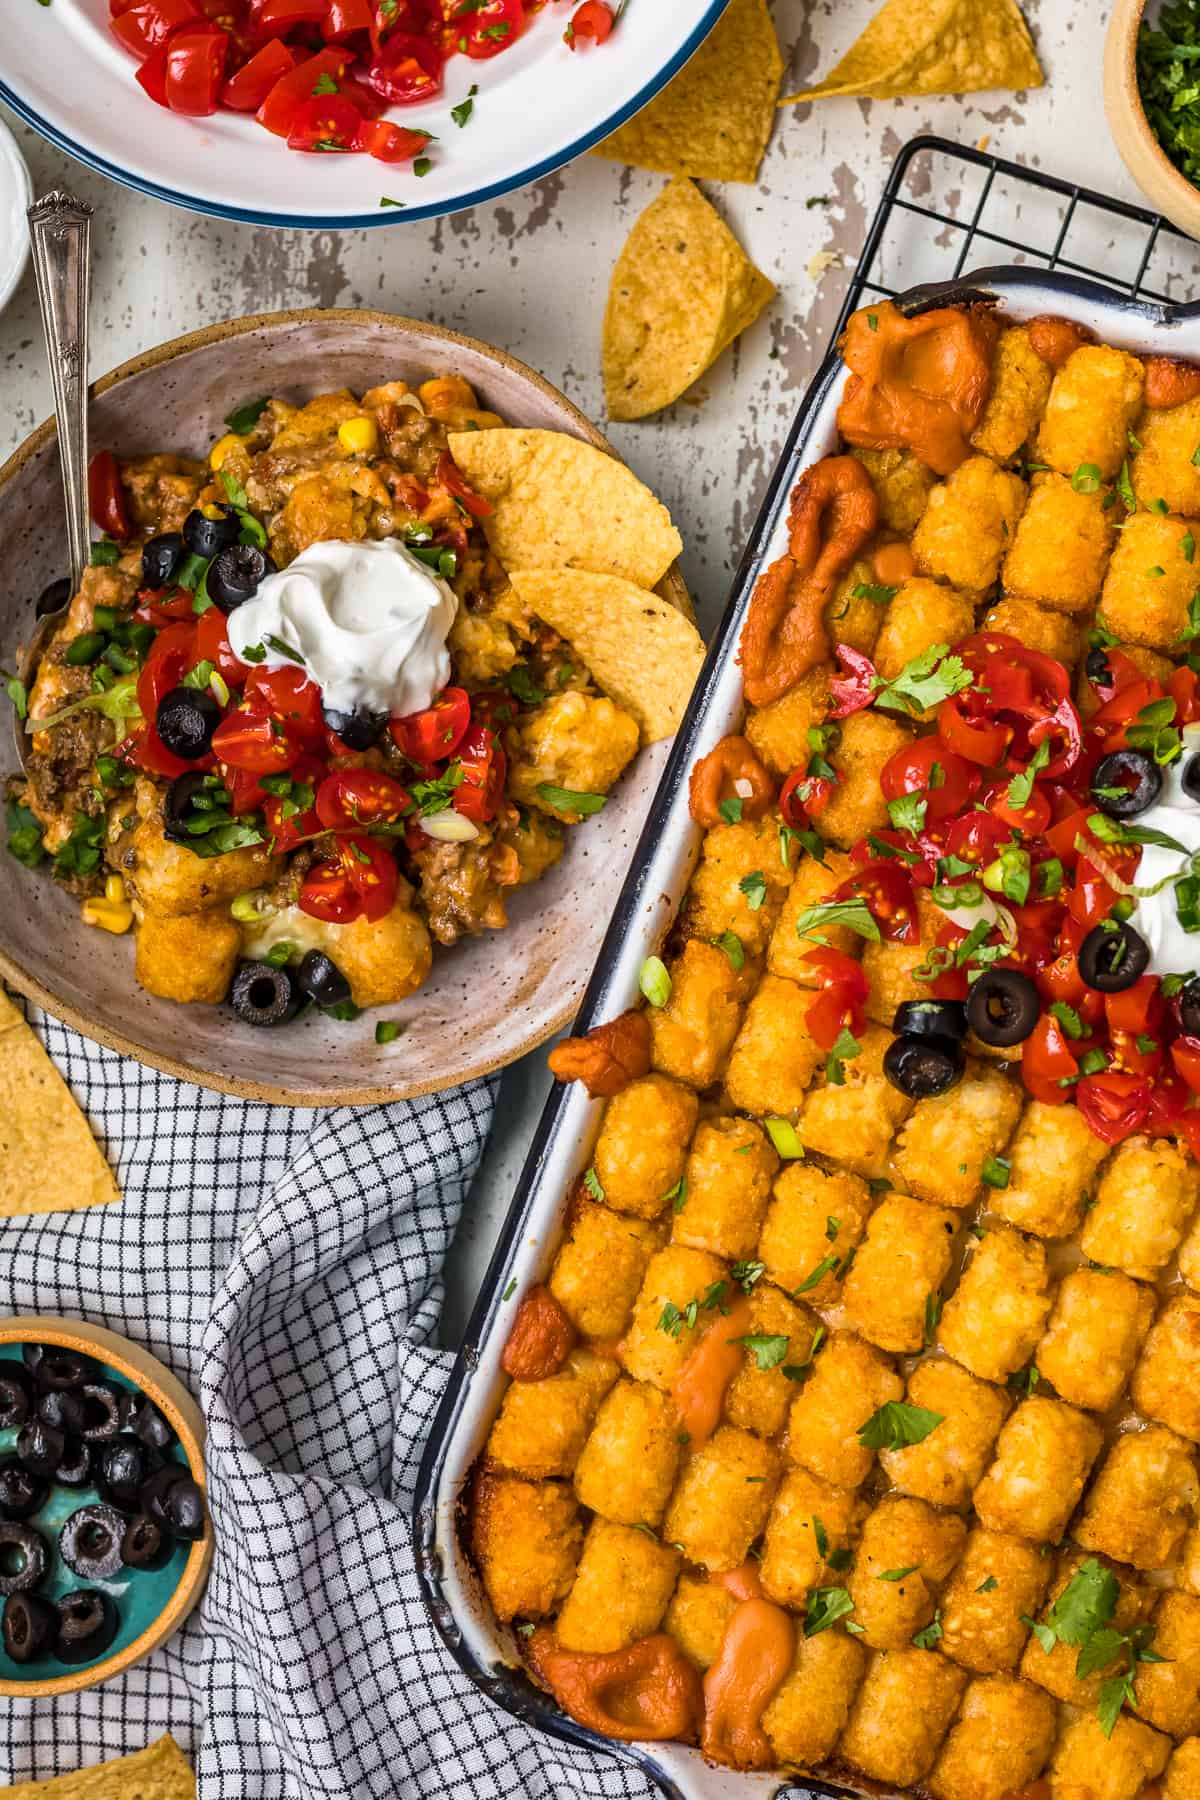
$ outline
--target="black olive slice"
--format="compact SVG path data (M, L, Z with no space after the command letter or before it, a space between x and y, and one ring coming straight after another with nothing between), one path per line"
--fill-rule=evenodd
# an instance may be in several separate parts
M37 1406L37 1417L45 1424L66 1435L81 1435L84 1411L81 1391L69 1390L51 1390L40 1395Z
M219 551L209 567L206 583L206 592L218 608L227 614L254 596L266 575L275 571L274 561L259 546L234 543Z
M965 1036L967 1028L967 1011L965 1002L953 1000L921 1000L904 1002L897 1007L892 1026L893 1032L899 1035L923 1037L929 1036L959 1039Z
M970 1028L982 1043L998 1048L1011 1047L1024 1041L1032 1032L1040 1016L1041 1004L1038 992L1032 980L1018 970L998 968L983 972L971 987L967 1003L967 1015Z
M0 1363L0 1430L20 1428L28 1418L32 1407L33 1388L31 1380L26 1370L20 1365L11 1361Z
M1186 759L1181 772L1181 784L1185 793L1192 799L1200 803L1200 753L1194 753Z
M387 713L378 713L362 708L347 711L322 706L323 716L326 724L350 749L358 751L370 748L377 742L387 722Z
M44 1346L36 1365L36 1381L42 1391L64 1391L81 1387L85 1382L100 1379L101 1367L95 1359L81 1352L58 1346Z
M1113 685L1113 677L1111 667L1105 650L1099 646L1093 646L1088 652L1085 662L1085 676L1094 685L1107 688Z
M213 734L222 717L221 708L214 695L208 690L181 685L172 689L159 701L155 716L155 727L165 747L181 759L194 761L205 756L211 747Z
M961 1041L946 1038L902 1036L894 1039L884 1056L883 1067L885 1076L898 1090L913 1099L927 1098L946 1092L961 1079L965 1063Z
M142 1510L160 1527L175 1536L189 1540L199 1539L203 1534L207 1515L203 1492L182 1464L173 1461L165 1464L143 1484L140 1499Z
M1151 757L1132 749L1121 749L1104 756L1095 767L1090 782L1091 793L1101 811L1117 820L1133 818L1149 809L1158 798L1162 787L1162 773Z
M59 1533L59 1552L63 1561L73 1573L88 1581L109 1579L117 1573L122 1563L121 1549L127 1522L119 1512L109 1505L92 1503L79 1508L67 1518Z
M153 537L144 544L142 555L142 568L144 585L155 590L165 588L171 583L184 557L184 541L180 532L168 532Z
M163 834L171 841L185 843L192 841L192 834L186 829L186 821L190 815L193 799L214 779L202 770L189 770L172 780L165 797L163 812Z
M297 970L295 978L301 992L316 1004L323 1007L335 1006L351 998L350 983L329 957L317 949L306 953Z
M5 1601L0 1631L5 1651L17 1665L27 1664L48 1651L57 1633L60 1615L53 1603L35 1594L19 1591Z
M79 1439L68 1439L62 1458L54 1473L54 1480L61 1486L69 1488L83 1488L91 1479L93 1467L93 1447Z
M49 1561L47 1544L39 1532L26 1524L10 1521L0 1521L0 1596L4 1597L37 1587L45 1579Z
M1145 940L1125 922L1106 921L1088 933L1078 952L1079 973L1086 985L1102 993L1117 993L1132 987L1146 970L1150 959L1150 949Z
M82 1408L81 1436L84 1440L95 1442L115 1437L120 1429L120 1391L109 1381L86 1383L79 1391Z
M1200 1036L1200 980L1192 978L1180 991L1177 997L1177 1004L1182 1028L1185 1034L1191 1036Z
M236 971L230 993L230 1002L237 1016L250 1025L267 1027L286 1023L295 1015L300 1003L300 994L292 974L286 967L274 968L264 962L243 962Z
M182 535L186 548L201 557L213 558L222 550L237 543L242 528L234 510L222 504L221 517L209 519L198 509L191 511L184 520Z
M96 1487L105 1500L127 1512L137 1509L138 1491L153 1469L157 1460L156 1454L132 1434L123 1433L99 1445L94 1462Z
M27 1469L15 1453L0 1455L0 1518L12 1520L24 1520L39 1510L47 1495L48 1487L46 1480Z
M128 1567L139 1569L160 1569L169 1560L174 1548L173 1540L163 1527L145 1514L137 1514L127 1522L121 1544L121 1559Z
M175 1433L163 1414L150 1400L138 1395L138 1404L127 1416L122 1428L129 1430L147 1447L159 1451L167 1449L174 1440Z
M53 1652L63 1663L78 1664L98 1658L108 1648L116 1634L118 1623L116 1610L108 1596L100 1590L82 1589L64 1595L57 1603L59 1622Z
M37 1477L50 1478L54 1476L65 1451L66 1433L36 1417L23 1426L16 1440L17 1454L25 1468Z

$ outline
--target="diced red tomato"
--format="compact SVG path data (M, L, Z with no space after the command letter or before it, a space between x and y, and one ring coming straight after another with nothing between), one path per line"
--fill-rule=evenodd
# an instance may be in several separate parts
M121 542L129 537L132 529L127 500L115 455L109 450L101 450L91 457L88 467L88 488L89 510L93 521L106 536Z
M363 76L364 83L391 104L411 104L436 97L442 90L444 60L439 46L427 37L401 31L391 32Z
M473 59L489 59L507 48L522 32L526 20L522 0L474 0L471 11L464 6L449 16L449 27L455 46Z
M381 162L392 164L411 161L424 150L429 140L425 132L401 127L384 120L362 120L352 148L365 152Z
M1050 824L1052 813L1050 800L1036 781L1027 800L1019 803L1012 800L1009 793L1010 781L1006 780L988 791L985 802L991 814L1004 826L1029 838L1041 836Z
M349 152L357 148L357 137L363 123L362 116L350 102L338 94L310 98L300 103L293 116L287 139L288 147L294 150L313 152Z
M154 590L142 588L138 594L138 605L133 615L137 622L151 624L156 631L162 629L166 623L194 619L192 594L186 590L178 588Z
M209 26L177 31L165 46L165 93L168 109L189 116L208 116L217 110L230 40L228 32Z
M837 657L846 673L830 680L831 703L830 716L837 721L869 706L880 685L880 679L870 658L852 647L841 643L836 646Z
M1150 1081L1145 1076L1109 1070L1081 1078L1077 1086L1076 1103L1093 1135L1110 1144L1120 1142L1142 1128L1149 1116L1152 1090Z
M985 867L995 859L1002 845L1012 840L1012 831L1003 821L990 813L971 811L952 820L947 828L945 840L946 857L955 856L978 867Z
M322 35L329 41L342 40L360 32L369 34L375 27L375 16L370 0L326 0L326 14L322 22Z
M297 811L291 810L300 804L294 791L290 796L279 796L260 791L262 810L272 837L274 852L285 854L296 848L299 843L319 833L323 828L314 805ZM293 784L310 787L315 793L324 773L323 766L317 758L302 753L288 772ZM238 810L231 805L231 811Z
M288 137L298 106L314 96L314 89L322 76L339 82L350 61L348 53L343 49L326 48L305 59L279 78L261 103L256 114L259 123L274 134Z
M1025 1040L1022 1052L1022 1075L1025 1086L1035 1099L1051 1105L1065 1104L1071 1097L1073 1078L1078 1075L1078 1064L1060 1023L1051 1013L1042 1015L1029 1038Z
M495 817L502 799L507 773L507 757L494 731L483 723L473 723L459 744L457 754L463 773L463 782L454 790L452 803L455 810L476 823L488 822Z
M214 605L202 614L195 625L194 653L196 662L209 661L230 688L241 688L247 678L248 667L233 654L228 637L228 620Z
M465 736L472 721L472 701L464 689L452 686L443 690L431 707L402 718L394 718L389 721L389 733L400 750L413 763L434 764L448 760L453 755Z
M363 835L338 838L336 857L315 864L304 881L298 900L299 908L313 916L337 923L345 923L361 917L375 923L392 909L398 889L398 869L391 852L379 841Z
M779 800L780 813L785 823L793 829L804 829L812 818L817 817L827 804L833 792L834 784L825 777L809 776L802 764L789 773L782 784Z
M299 749L280 724L263 706L245 702L224 717L214 733L212 743L214 753L220 761L253 774L283 773L297 757Z
M958 693L949 697L941 706L938 716L938 734L949 749L970 762L986 767L993 767L1000 763L1013 736L1013 728L1001 720L972 717L968 711L967 697Z
M1184 1035L1175 1039L1170 1048L1170 1055L1175 1068L1192 1092L1200 1095L1200 1038Z
M362 908L359 897L352 886L339 854L333 858L317 862L310 869L303 882L297 902L301 911L326 922L340 924L349 923L361 916Z
M137 0L112 20L112 30L120 42L139 59L144 59L163 46L175 31L188 24L201 20L203 16L192 0Z
M224 784L230 795L230 811L236 817L253 811L262 810L269 796L259 785L258 777L255 773L221 763L218 768Z
M891 800L910 794L926 794L926 824L930 826L960 814L968 803L979 781L978 769L945 747L936 736L926 736L897 752L883 766L880 779L885 798Z
M195 651L196 623L182 621L168 626L157 634L138 678L136 689L138 703L147 722L153 725L159 702L167 692L176 687L199 659Z
M468 513L475 518L489 517L493 510L491 503L472 489L464 480L453 461L449 451L443 451L439 460L435 478L440 485L461 502Z
M612 32L615 22L615 15L605 0L583 0L569 22L564 35L564 40L572 50L576 50L578 39L590 39L598 44L605 42Z
M869 991L867 978L860 964L853 958L833 949L816 947L805 957L804 974L820 991L805 1011L806 1027L821 1049L831 1050L843 1029L848 1029L856 1035L862 1030L865 1019L864 1005Z
M255 38L283 36L297 26L308 24L321 25L328 14L329 0L250 0L250 29Z
M264 45L224 83L221 92L222 104L235 111L256 112L276 83L296 65L296 54L279 39L273 39Z
M913 886L903 867L897 862L881 859L868 863L836 887L830 896L831 902L860 898L864 900L883 937L888 940L910 943L918 941L920 935Z
M353 769L326 775L317 790L316 811L322 825L336 831L361 830L373 824L395 822L411 805L409 794L402 784L386 774L372 769Z
M289 739L305 750L316 751L324 746L326 729L322 712L320 688L304 674L303 670L289 665L274 670L256 666L245 677L245 698L257 707L264 709L283 726Z

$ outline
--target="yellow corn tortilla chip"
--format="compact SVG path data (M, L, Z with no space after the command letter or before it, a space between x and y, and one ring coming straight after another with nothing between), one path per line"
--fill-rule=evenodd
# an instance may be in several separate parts
M734 338L751 323L775 292L773 284L751 263L724 222L688 178L676 176L638 218L614 268L604 320L602 357L607 409L613 420L637 420L672 403L705 372Z
M510 571L510 579L521 603L574 647L602 691L637 720L645 744L671 736L677 730L704 659L705 646L694 626L660 596L619 578L564 568Z
M47 1780L23 1783L0 1790L14 1800L196 1800L196 1781L192 1769L169 1733L139 1752Z
M784 63L766 0L731 0L717 24L680 73L634 118L593 148L593 154L650 170L721 181L754 182L770 135Z
M1042 86L1044 78L1029 31L1015 0L889 0L822 84L784 97L780 104L844 95L865 95L878 98L978 91L996 88L1023 89Z
M120 1200L120 1191L84 1116L62 1078L16 1006L0 988L0 1217L74 1209Z
M449 435L450 454L470 485L492 503L493 511L481 521L490 546L505 569L565 566L623 578L640 587L653 588L680 553L683 543L666 509L620 460L572 436L547 430L502 428Z

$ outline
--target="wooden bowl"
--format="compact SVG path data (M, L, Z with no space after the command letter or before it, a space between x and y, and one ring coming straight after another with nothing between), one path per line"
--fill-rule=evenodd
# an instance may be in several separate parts
M190 1544L178 1543L172 1561L161 1571L132 1571L128 1585L131 1605L122 1604L122 1625L112 1648L102 1659L56 1676L32 1664L29 1677L18 1675L0 1647L0 1695L13 1698L43 1698L95 1687L142 1661L178 1629L199 1600L213 1557L213 1533L210 1521L202 1539ZM107 1372L134 1386L156 1405L175 1431L190 1472L202 1488L206 1485L203 1455L204 1427L199 1407L180 1381L148 1351L114 1332L85 1322L51 1317L19 1316L0 1320L0 1348L30 1342L66 1347L90 1355L104 1364ZM72 1491L66 1506L54 1497L45 1510L55 1512L55 1524L92 1496L91 1488Z
M41 870L30 872L0 850L0 977L90 1038L183 1079L257 1100L317 1106L379 1102L437 1091L499 1069L552 1036L575 1012L671 745L662 742L641 752L601 813L570 833L566 853L544 879L512 893L509 928L437 952L429 982L405 1003L345 1024L314 1011L274 1031L244 1025L227 1006L182 1005L152 997L134 982L132 941L81 924L78 905ZM610 452L612 447L573 405L538 374L505 353L449 330L376 311L308 310L253 316L213 325L131 360L95 384L90 412L91 443L126 455L168 450L203 454L231 408L265 392L299 400L341 385L359 392L382 381L456 370L474 384L482 403L513 424L567 432ZM0 587L0 668L17 668L33 623L33 600L65 567L62 504L53 423L39 426L0 471L0 533L7 575ZM387 1046L374 1043L378 1017L397 1018L404 1032ZM691 613L682 578L671 570L661 591ZM6 728L0 731L0 782L17 757Z
M1106 37L1103 65L1103 89L1106 114L1113 137L1126 168L1151 204L1187 235L1200 238L1200 191L1177 169L1162 150L1147 121L1137 83L1136 53L1139 28L1148 0L1115 0Z

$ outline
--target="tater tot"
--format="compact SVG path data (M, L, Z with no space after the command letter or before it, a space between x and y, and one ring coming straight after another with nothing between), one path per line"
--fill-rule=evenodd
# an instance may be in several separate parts
M1099 1181L1094 1206L1085 1219L1080 1241L1084 1254L1101 1265L1120 1268L1133 1277L1152 1282L1180 1244L1200 1200L1200 1167L1187 1152L1165 1138L1131 1137L1119 1145Z
M1195 540L1200 524L1178 517L1139 511L1126 522L1111 558L1103 586L1099 612L1101 622L1120 639L1165 651L1178 643L1188 626L1189 602L1197 587L1196 568L1186 557L1186 541L1189 535Z
M914 734L904 724L884 713L868 709L854 713L842 722L841 741L829 757L839 779L819 817L820 835L845 851L865 834L888 825L887 802L880 785L880 771L884 763L911 742Z
M758 1280L750 1296L750 1335L788 1338L787 1347L778 1365L762 1369L752 1346L745 1347L742 1365L725 1391L724 1416L731 1423L764 1436L776 1436L783 1430L796 1386L784 1370L802 1367L811 1359L819 1328L815 1316L768 1281Z
M860 1442L858 1434L865 1422L887 1402L901 1399L903 1385L890 1360L872 1346L848 1333L834 1332L815 1360L813 1371L792 1404L785 1449L790 1460L836 1486L856 1488L866 1479L874 1461L874 1452Z
M1180 1248L1178 1256L1178 1269L1181 1277L1193 1291L1200 1292L1200 1220L1196 1221Z
M874 1654L838 1746L838 1754L862 1773L891 1787L904 1788L916 1784L930 1771L967 1682L967 1674L945 1658L918 1648Z
M1015 637L1027 647L1052 657L1070 667L1078 660L1082 639L1081 623L1069 615L1039 606L1024 597L1005 595L985 613L982 623L983 630L1004 632Z
M846 1583L854 1603L854 1620L862 1629L863 1642L874 1649L903 1649L911 1642L914 1634L932 1621L940 1589L962 1552L967 1533L966 1523L954 1513L939 1512L920 1500L905 1496L888 1496L865 1519L854 1562Z
M1089 1410L1105 1412L1114 1404L1129 1377L1154 1312L1153 1292L1119 1273L1080 1268L1067 1275L1059 1288L1047 1330L1034 1355L1035 1365L1065 1401Z
M1114 1672L1112 1662L1081 1677L1077 1672L1078 1647L1056 1637L1047 1651L1036 1634L1030 1636L1021 1661L1021 1674L1065 1703L1091 1709L1097 1706L1104 1682ZM1128 1570L1107 1565L1119 1584L1112 1626L1119 1633L1126 1633L1147 1621L1153 1599L1152 1591L1130 1577ZM1045 1623L1054 1607L1088 1559L1079 1551L1072 1550L1062 1553L1055 1561L1052 1580L1039 1621ZM1123 1666L1125 1660L1116 1649L1112 1658Z
M1049 1696L1019 1679L1001 1674L975 1679L967 1687L958 1715L929 1778L928 1786L935 1800L1005 1800L1034 1781L1046 1764L1055 1740L1057 1719L1055 1706Z
M568 1237L554 1262L549 1279L549 1289L583 1337L601 1340L618 1339L628 1326L649 1259L661 1243L661 1227L584 1200L577 1205Z
M686 1151L697 1117L698 1103L694 1092L663 1075L652 1073L634 1081L609 1101L594 1150L594 1168L609 1207L647 1220L662 1214L684 1172Z
M839 1266L860 1239L875 1201L865 1180L846 1171L827 1172L803 1161L789 1164L777 1178L757 1250L770 1279L788 1291L801 1291L813 1305L827 1304L834 1294Z
M941 1288L948 1272L958 1223L954 1212L896 1193L885 1195L868 1221L866 1234L842 1287L843 1323L869 1341L893 1352L918 1351L931 1333Z
M824 1054L807 1029L804 1016L812 1002L812 994L791 981L767 973L762 980L749 1005L734 1043L725 1074L725 1091L733 1107L762 1117L795 1114L802 1106L814 1074Z
M989 1208L1023 1231L1047 1238L1066 1237L1076 1230L1083 1215L1085 1199L1095 1171L1108 1153L1108 1145L1092 1134L1081 1112L1074 1105L1053 1106L1037 1101L1028 1102L1010 1147L1011 1174L1008 1186L990 1196Z
M680 1424L672 1398L651 1384L621 1379L603 1400L574 1472L575 1493L584 1506L613 1522L655 1528L661 1519L674 1483L680 1455Z
M662 1530L663 1540L681 1546L689 1561L711 1571L724 1571L739 1567L766 1523L779 1478L780 1462L777 1450L754 1435L723 1424L685 1463L669 1505Z
M548 1615L568 1591L573 1581L583 1535L575 1499L568 1485L552 1481L537 1483L487 1473L477 1481L472 1519L473 1549L489 1599L498 1618L503 1621L519 1615L534 1618Z
M806 1769L827 1760L844 1726L866 1663L866 1652L852 1637L835 1628L808 1638L798 1631L793 1667L763 1713L762 1726L781 1765Z
M1195 1796L1200 1795L1200 1737L1193 1736L1177 1747L1166 1768L1161 1800L1195 1800Z
M937 477L915 454L907 450L856 448L850 453L868 470L879 502L881 526L906 537L910 536L926 506L929 493Z
M951 1206L967 1206L978 1196L984 1163L1003 1152L1021 1113L1020 1088L1010 1077L985 1064L969 1063L962 1081L946 1093L918 1101L895 1142L891 1163L897 1186L918 1197Z
M1009 544L1025 502L1026 484L1018 475L1000 468L985 456L971 456L932 490L926 508L912 538L912 549L921 573L941 579L958 588L979 592L990 589L997 579L1002 558Z
M123 848L121 871L138 903L150 913L170 917L203 913L211 908L224 907L238 895L271 883L282 873L283 861L261 845L236 849L213 857L199 857L186 846L166 839L162 813L155 795L154 811L142 819Z
M988 1528L1042 1542L1057 1541L1071 1517L1103 1441L1101 1429L1089 1416L1050 1398L1035 1396L1023 1401L1002 1428L997 1441L995 1460L974 1493L977 1516Z
M1009 461L1023 445L1032 441L1045 409L1053 377L1052 369L1034 350L1027 326L1016 326L1002 332L993 353L991 386L984 411L970 441L976 450L1001 462Z
M936 1357L923 1360L910 1374L905 1396L907 1403L941 1415L941 1424L919 1443L879 1453L885 1471L898 1489L930 1502L958 1510L966 1510L989 1461L996 1438L1011 1406L1008 1394L976 1378L947 1358Z
M1191 1593L1200 1595L1200 1527L1193 1527L1185 1537L1174 1572L1176 1585Z
M801 938L796 928L799 917L806 909L826 902L833 890L855 872L848 856L827 846L823 862L807 854L798 863L789 891L779 915L767 949L767 968L772 973L808 987L818 985L810 959L824 947L810 938ZM862 949L863 939L845 926L823 926L819 929L828 946L844 954L857 956Z
M1174 1562L1187 1531L1194 1523L1200 1491L1191 1445L1161 1425L1150 1425L1143 1430L1122 1434L1113 1444L1089 1492L1074 1534L1079 1544L1142 1570L1167 1568Z
M927 964L929 951L945 921L945 914L918 888L916 898L919 938L911 944L890 938L864 944L862 955L863 970L868 982L868 994L865 1006L868 1018L890 1029L898 1006L905 1001L928 1001L930 992L929 983L918 978L914 972Z
M1082 1712L1069 1717L1063 1726L1047 1772L1055 1794L1062 1792L1065 1800L1086 1796L1088 1800L1136 1800L1146 1784L1162 1772L1171 1749L1171 1740L1123 1711L1118 1718L1110 1736L1106 1736L1094 1712Z
M632 1527L600 1518L592 1522L585 1538L575 1582L555 1622L558 1642L566 1650L590 1653L605 1653L620 1650L655 1631L661 1622L674 1586L680 1563L679 1552Z
M708 1253L672 1244L651 1258L635 1305L633 1320L620 1347L621 1360L632 1377L667 1390L701 1337L720 1316L719 1306L729 1300L728 1266ZM694 1306L690 1325L684 1315Z
M792 854L787 865L782 862L777 824L769 819L719 825L705 833L699 862L684 904L683 918L691 935L715 941L726 931L734 932L747 954L756 955L764 951L790 882Z
M1034 475L1027 504L1002 567L1005 592L1019 594L1049 608L1070 614L1090 612L1098 599L1113 538L1111 497L1101 492L1077 492L1070 481L1060 474L1049 472Z
M562 1371L544 1380L513 1380L506 1389L500 1412L487 1441L488 1460L511 1472L535 1478L571 1475L601 1402L620 1372L616 1362L580 1347L573 1351Z
M842 1083L831 1081L824 1070L819 1072L796 1129L806 1147L869 1177L882 1176L886 1167L888 1150L896 1130L912 1109L913 1102L895 1088L883 1073L883 1059L894 1038L889 1030L871 1024L859 1034L860 1054L841 1065Z
M1143 364L1137 357L1107 346L1086 345L1074 351L1053 377L1037 443L1039 457L1068 478L1082 465L1094 465L1103 481L1115 478L1127 453L1127 435L1140 407L1144 382Z
M1184 1292L1170 1299L1151 1330L1141 1359L1134 1374L1132 1396L1139 1411L1196 1443L1200 1443L1200 1299ZM1147 1290L1138 1290L1148 1303L1147 1314L1152 1308L1152 1297Z
M226 999L242 948L243 931L224 908L212 908L204 912L176 915L141 912L135 927L135 975L138 985L153 995L178 1002L217 1005Z
M779 1603L802 1611L811 1588L822 1585L828 1575L829 1555L842 1562L856 1541L869 1506L855 1491L837 1487L802 1469L793 1469L782 1478L767 1524L764 1548L759 1571L764 1591Z
M694 937L668 966L672 988L666 1005L647 1009L652 1037L652 1066L658 1071L702 1091L718 1080L741 1021L743 1011L758 972L752 960L735 969L724 949Z
M607 794L639 749L639 728L635 719L606 696L568 689L519 714L509 732L509 789L514 801L566 823L578 822L583 815L576 806L548 798L546 788L577 794Z
M785 694L767 706L748 709L744 729L745 735L758 756L776 776L782 777L801 764L806 766L811 753L807 734L810 727L820 724L827 716L830 705L829 683L833 670L830 664L821 664L808 672Z
M1046 1255L1043 1243L1000 1225L988 1229L966 1264L957 1287L945 1305L937 1335L937 1341L948 1354L981 1379L1001 1382L1028 1362L1042 1334L1051 1301Z
M1150 510L1158 500L1171 512L1200 517L1200 469L1193 460L1200 443L1200 401L1198 397L1171 408L1146 410L1139 421L1136 433L1140 446L1130 461L1130 474L1135 493L1141 506Z
M985 1674L1016 1669L1030 1632L1022 1618L1035 1617L1045 1595L1052 1571L1051 1563L1038 1547L1013 1536L977 1526L970 1531L963 1556L943 1593L941 1651L963 1667Z
M756 1247L779 1159L764 1131L753 1122L740 1118L726 1117L702 1121L694 1134L685 1169L686 1186L675 1203L671 1241L735 1260L749 1258Z
M1164 1660L1160 1662L1139 1662L1136 1672L1134 1707L1146 1722L1178 1739L1200 1732L1200 1599L1186 1593L1168 1592L1161 1597L1151 1618L1154 1628L1153 1651Z
M871 655L879 632L882 614L881 605L870 597L869 589L878 581L872 561L864 557L857 558L835 584L833 593L823 609L822 619L831 641L843 643L864 654Z
M701 1670L706 1669L718 1656L728 1621L738 1602L733 1594L723 1585L686 1572L680 1577L663 1621L663 1629L674 1638L690 1661Z
M878 673L886 680L895 679L910 661L935 644L953 645L972 631L974 620L974 599L960 590L920 576L913 576L902 583L888 604L875 646L873 658Z

